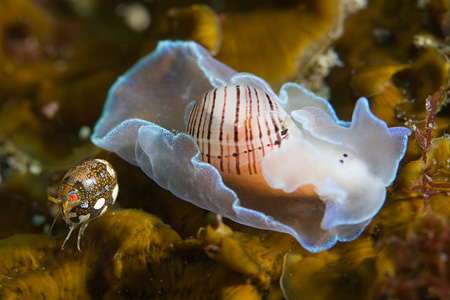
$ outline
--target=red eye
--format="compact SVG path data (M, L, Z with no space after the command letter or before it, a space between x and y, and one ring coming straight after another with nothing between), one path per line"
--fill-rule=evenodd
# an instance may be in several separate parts
M72 202L73 202L77 201L78 197L77 198L77 194L73 193L69 195L71 203Z
M57 194L58 196L59 197L63 190L63 186L61 186L60 189L59 189Z

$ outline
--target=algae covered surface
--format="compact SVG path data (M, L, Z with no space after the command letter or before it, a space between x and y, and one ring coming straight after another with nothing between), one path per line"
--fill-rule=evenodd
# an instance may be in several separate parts
M448 299L450 295L450 195L450 140L448 136L450 123L447 95L449 88L450 21L448 1L353 0L225 1L78 1L0 0L0 243L0 299L381 299ZM246 227L214 215L181 200L159 187L137 168L91 144L89 136L100 114L110 85L141 57L151 52L159 41L166 39L193 40L202 45L216 58L236 70L250 72L264 79L276 90L286 81L294 81L329 99L341 119L348 120L356 99L362 96L369 98L371 110L390 126L407 126L413 131L395 183L389 189L385 204L360 237L352 242L338 244L330 250L315 254L308 253L289 235ZM59 218L50 236L46 235L59 208L47 199L47 192L55 196L61 176L75 164L92 157L107 159L116 168L120 190L116 205L101 217L90 222L81 240L81 253L76 248L76 237L72 237L61 252L61 245L69 229Z

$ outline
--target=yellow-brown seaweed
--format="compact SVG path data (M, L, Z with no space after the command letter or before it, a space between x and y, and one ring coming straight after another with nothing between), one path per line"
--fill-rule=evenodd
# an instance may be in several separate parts
M352 242L340 244L328 251L317 254L307 253L288 235L250 228L225 220L208 224L207 212L181 200L159 188L138 170L111 154L99 154L113 159L122 185L118 204L126 209L110 211L89 225L82 240L82 254L76 250L76 239L70 240L64 251L59 250L68 228L61 222L55 228L56 237L47 237L46 233L55 213L46 199L47 185L58 180L58 172L99 152L89 141L89 132L99 115L108 89L114 80L140 57L151 51L159 40L169 38L195 40L208 48L217 58L240 71L253 72L276 87L288 78L308 83L310 74L305 72L320 53L334 49L342 63L325 78L332 102L340 118L349 119L355 99L361 96L369 97L372 111L390 125L414 124L418 129L426 130L426 98L442 86L447 90L449 79L449 4L447 0L415 1L370 0L366 8L352 14L339 11L341 1L325 0L276 1L228 1L222 2L136 1L148 11L151 21L147 29L138 32L129 27L118 12L122 1L59 1L4 0L0 13L0 108L0 258L0 298L124 299L137 298L168 299L331 299L379 299L408 297L446 299L449 295L429 283L436 278L445 288L449 278L442 281L441 270L449 271L447 258L450 254L447 243L450 212L450 199L448 192L450 145L448 137L450 123L446 97L441 97L437 106L431 146L427 150L427 161L423 159L424 151L412 136L395 184L391 187L385 204L360 238ZM428 212L423 215L424 195L422 186L424 176L431 181ZM408 293L398 294L406 284L411 288ZM411 259L404 261L398 252Z
M135 210L118 210L107 212L103 217L92 221L90 226L86 229L82 243L83 253L78 252L74 241L69 242L65 250L61 252L59 248L62 236L56 240L38 235L20 235L0 241L0 254L4 259L0 266L0 295L2 299L14 299L18 296L30 299L43 298L73 298L94 299L102 297L106 299L151 298L174 298L209 299L217 297L221 299L242 299L246 297L253 299L260 299L262 295L260 291L262 282L258 280L253 283L247 279L257 278L258 274L251 271L253 267L249 267L248 255L241 251L244 244L258 246L258 242L240 241L241 245L221 241L221 249L227 244L232 248L221 255L231 255L232 260L218 260L219 264L213 264L202 248L176 247L182 241L177 233L154 216ZM264 285L266 292L271 281L268 276ZM235 267L242 263L241 269ZM221 235L212 231L212 235ZM240 252L232 252L240 248ZM209 236L206 241L211 241Z

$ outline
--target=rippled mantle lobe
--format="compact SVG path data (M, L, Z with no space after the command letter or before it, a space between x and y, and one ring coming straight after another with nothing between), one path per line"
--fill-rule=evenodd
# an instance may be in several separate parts
M162 187L169 190L175 195L198 206L249 226L288 233L294 237L310 252L319 252L330 248L338 241L348 241L356 239L385 202L386 189L395 179L399 163L405 152L409 130L402 127L390 128L370 112L367 99L361 97L356 104L351 123L340 121L328 102L294 83L285 83L277 96L265 81L249 73L238 73L210 56L205 49L193 42L160 42L156 50L140 61L131 69L117 80L111 89L102 116L96 125L92 140L97 146L115 152L130 163L140 166L145 173ZM262 192L258 193L259 185L252 185L251 180L243 180L241 185L231 184L233 189L225 185L221 175L217 169L199 159L199 147L186 132L186 117L190 103L209 90L226 85L244 85L256 88L270 95L289 115L297 131L297 137L283 142L280 149L263 158L262 165L265 183L269 188L270 193ZM313 188L315 194L301 192L308 186Z

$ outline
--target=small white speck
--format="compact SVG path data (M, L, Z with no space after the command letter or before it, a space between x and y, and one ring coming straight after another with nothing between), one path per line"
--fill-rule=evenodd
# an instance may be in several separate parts
M45 223L46 221L46 220L45 216L41 215L33 215L32 220L33 225L38 226L39 226Z
M115 188L114 187L112 194L113 202L114 204L117 197L119 189L118 185L116 185Z
M145 30L150 26L151 20L151 16L149 12L145 6L141 4L136 2L131 4L120 4L117 8L117 13L123 17L127 25L132 29L138 32L141 32Z
M101 208L102 208L105 203L105 199L104 198L100 198L99 201L98 199L94 207L92 207L96 210L100 209Z
M78 134L79 139L84 140L88 140L91 134L91 128L89 126L85 125L80 128Z
M60 106L60 103L57 101L51 101L42 107L41 111L44 116L49 119L53 119L56 114L59 110Z
M41 165L35 164L30 164L29 168L29 172L32 174L37 175L41 174L42 170L43 169L39 166Z

